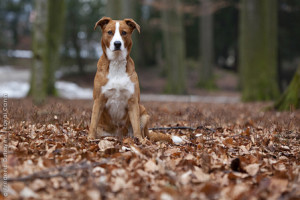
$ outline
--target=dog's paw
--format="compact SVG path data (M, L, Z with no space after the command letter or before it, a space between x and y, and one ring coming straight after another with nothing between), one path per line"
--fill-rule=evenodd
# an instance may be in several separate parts
M144 142L144 138L141 136L135 136L136 140L142 143L143 140Z
M87 138L89 141L94 140L95 140L95 134L89 134Z

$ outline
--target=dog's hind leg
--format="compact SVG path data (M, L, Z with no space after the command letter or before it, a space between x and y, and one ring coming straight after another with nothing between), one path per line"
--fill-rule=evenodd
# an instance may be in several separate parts
M149 137L148 126L150 117L147 113L145 107L141 105L139 105L140 109L140 128L142 135L143 138L148 137Z
M150 118L148 114L144 113L140 118L140 128L142 133L142 137L145 138L145 137L149 137L149 133L148 129L149 119Z

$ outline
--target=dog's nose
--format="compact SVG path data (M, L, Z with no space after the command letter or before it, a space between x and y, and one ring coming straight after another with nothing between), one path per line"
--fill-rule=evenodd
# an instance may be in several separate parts
M114 44L116 50L119 50L121 46L121 42L119 41L115 41Z

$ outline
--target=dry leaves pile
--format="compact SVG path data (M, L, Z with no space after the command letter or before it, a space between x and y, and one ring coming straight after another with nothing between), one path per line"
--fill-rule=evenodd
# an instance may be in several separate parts
M261 111L266 104L240 104L232 105L191 103L145 103L152 117L151 127L190 126L199 128L195 130L176 130L160 131L173 136L175 143L152 142L146 139L140 142L131 138L120 139L111 137L106 137L99 141L87 142L87 133L92 105L92 101L74 101L51 99L48 104L40 108L33 106L28 99L23 100L9 100L10 134L8 162L9 186L9 199L147 199L160 199L164 200L179 199L300 199L300 193L300 115L299 111L282 113ZM0 156L3 157L3 150L4 134L0 134Z

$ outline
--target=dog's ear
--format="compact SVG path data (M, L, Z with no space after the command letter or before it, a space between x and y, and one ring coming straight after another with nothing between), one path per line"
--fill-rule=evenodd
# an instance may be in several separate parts
M125 22L132 30L137 29L137 30L140 34L140 26L132 19L127 18L123 20L125 21Z
M94 30L96 30L97 26L100 26L102 30L103 30L108 23L112 20L110 17L103 17L97 22L96 23L94 27Z

